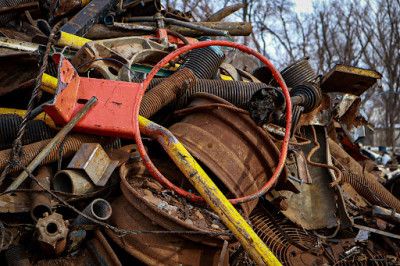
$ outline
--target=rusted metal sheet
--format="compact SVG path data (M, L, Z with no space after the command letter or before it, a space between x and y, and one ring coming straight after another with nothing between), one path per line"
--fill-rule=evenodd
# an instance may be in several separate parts
M301 225L303 228L311 230L311 229L330 228L338 225L337 214L336 209L337 211L334 189L329 185L332 181L328 169L309 165L308 167L312 180L312 184L299 184L295 183L296 188L301 192L297 194L294 194L287 199L288 209L281 212L295 223ZM325 129L321 127L317 127L317 138L321 148L315 152L311 159L314 162L323 163L327 163L327 155L326 150L327 146ZM304 153L308 154L314 146L312 145L305 145L300 147ZM309 139L313 139L313 135L311 129L306 130L306 137Z
M324 92L337 92L350 93L359 96L367 90L377 82L377 80L382 78L382 75L376 71L338 64L326 75L323 78L321 82L321 87Z
M278 163L279 153L276 147L269 138L264 131L255 124L248 115L243 114L222 107L208 112L203 112L199 108L197 112L188 115L183 118L181 122L172 125L169 129L189 151L193 155L214 173L226 187L225 193L230 192L236 197L242 197L253 193L259 190L273 173ZM200 107L217 103L232 106L229 102L210 94L201 93L193 96L193 100L189 107ZM257 199L241 205L245 215L249 215L251 211L257 203ZM285 168L282 173L279 181L284 183L287 177Z

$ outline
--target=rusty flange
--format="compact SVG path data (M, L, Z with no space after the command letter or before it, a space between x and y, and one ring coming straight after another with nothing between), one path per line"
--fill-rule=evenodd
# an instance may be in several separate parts
M272 175L278 163L279 156L279 152L277 148L264 131L247 115L228 108L216 108L206 112L198 111L184 117L180 122L172 125L169 129L187 149L189 152L213 172L222 182L226 187L225 192L230 192L235 197L242 197L253 193L259 190L268 180ZM224 104L228 106L233 106L232 104L216 96L205 93L198 93L193 96L193 100L189 106L199 108L206 105L219 104ZM257 203L257 199L240 205L247 217ZM280 181L285 180L287 176L285 168L281 173Z
M107 229L106 232L111 238L115 242L133 256L148 265L219 265L218 262L220 255L221 247L212 247L193 242L176 234L128 234L123 236L119 236ZM151 220L143 212L133 208L132 203L128 202L126 198L122 196L112 203L113 213L110 221L120 228L124 228L133 230L150 231L162 231L166 229L156 224L157 220ZM228 265L228 256L226 256L222 265Z
M36 227L39 233L39 241L41 245L43 250L48 253L57 255L63 252L66 246L66 239L68 232L68 222L63 220L63 216L57 213L52 214L39 219L37 223Z
M129 178L141 178L146 177L153 178L147 170L142 160L137 162L129 162L120 167L120 173L121 179L128 181L128 182L121 182L121 189L124 196L131 205L128 212L132 211L141 213L149 219L149 222L154 223L161 227L170 231L197 231L208 232L206 230L187 223L180 219L175 217L160 209L145 199L143 195L139 193L139 192L129 184ZM188 235L183 235L183 237L202 244L210 246L217 246L222 247L224 239L233 242L237 242L234 238L226 236L201 235L187 234ZM157 164L157 165L164 174L173 173L173 169L165 167L165 165ZM178 170L177 175L182 175Z

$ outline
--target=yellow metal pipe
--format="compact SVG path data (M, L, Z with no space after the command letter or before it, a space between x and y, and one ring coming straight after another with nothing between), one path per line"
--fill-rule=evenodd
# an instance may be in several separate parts
M59 39L56 44L58 46L67 46L71 48L71 49L78 50L87 42L91 41L91 40L68 33L61 31L61 34Z
M229 228L249 254L258 265L282 265L279 261L268 248L265 244L252 229L244 219L218 188L201 167L180 142L175 138L173 134L163 127L152 122L139 115L139 126L142 133L156 138L175 163L210 206L218 215L226 226Z
M42 82L40 87L41 89L42 90L52 94L55 94L57 86L58 81L57 78L54 77L45 73L44 73L42 77Z

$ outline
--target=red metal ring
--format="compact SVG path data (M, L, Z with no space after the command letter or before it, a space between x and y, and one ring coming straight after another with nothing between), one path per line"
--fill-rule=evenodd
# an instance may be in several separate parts
M275 185L284 166L286 160L290 135L290 130L292 118L292 108L289 91L282 77L279 72L268 59L258 52L246 46L237 43L226 41L212 40L214 41L204 41L184 46L171 53L161 60L152 70L148 75L142 84L142 92L139 99L139 106L143 96L150 82L159 70L173 59L182 54L190 50L211 46L221 46L232 47L248 54L253 55L265 64L271 71L275 80L279 83L285 96L286 104L286 129L278 165L273 175L263 187L258 191L250 195L244 197L228 200L233 204L243 203L257 198L263 195ZM188 192L178 187L172 183L160 173L150 159L144 147L139 130L139 126L134 126L135 131L134 134L138 149L145 164L150 173L165 187L174 191L179 195L196 202L204 202L204 198L201 197ZM139 107L134 112L135 117L139 117Z

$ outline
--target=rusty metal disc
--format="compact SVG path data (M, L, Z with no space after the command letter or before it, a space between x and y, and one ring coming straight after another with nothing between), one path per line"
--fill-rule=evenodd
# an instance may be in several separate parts
M148 201L128 182L130 178L139 178L148 177L153 178L147 170L142 160L137 162L130 162L125 164L120 168L121 184L121 189L124 196L131 206L130 210L140 212L152 222L165 229L171 231L197 231L208 232L208 231L190 224L174 216L170 215ZM224 239L232 242L237 242L233 237L209 235L183 235L184 238L206 245L217 247L222 247ZM159 169L166 174L175 175L174 169L169 168L169 169L162 164L158 164ZM214 230L212 232L220 232ZM180 172L177 173L179 176Z
M210 170L226 187L225 192L230 194L234 197L242 197L253 193L259 190L268 180L272 175L278 163L279 157L279 151L266 133L246 114L238 112L232 109L222 107L211 110L207 107L207 111L198 111L185 116L180 122L172 125L169 129L188 150L194 156ZM234 105L216 96L205 93L198 93L193 95L192 100L189 106L198 108L210 104L224 104L230 106ZM257 199L240 205L245 215L249 215L257 203ZM280 177L280 181L286 180L287 174L285 168ZM221 186L220 189L224 190Z
M106 232L111 238L116 243L130 254L148 265L218 265L221 249L218 247L212 247L193 242L176 234L129 234L120 236L107 229ZM110 222L118 227L131 230L152 231L162 231L166 229L154 223L156 221L150 219L140 211L132 207L131 203L127 201L125 197L121 196L112 203L113 213ZM228 265L228 256L226 256L223 265Z

